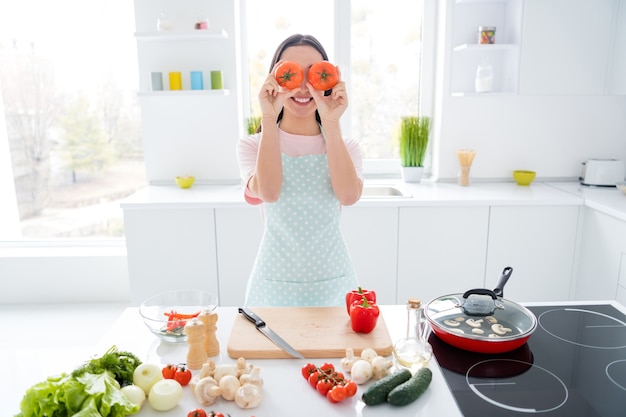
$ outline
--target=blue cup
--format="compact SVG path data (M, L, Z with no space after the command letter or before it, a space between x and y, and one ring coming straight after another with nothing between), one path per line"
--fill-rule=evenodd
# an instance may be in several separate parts
M202 71L192 71L191 74L191 89L194 90L202 90L204 89L203 80L203 75Z

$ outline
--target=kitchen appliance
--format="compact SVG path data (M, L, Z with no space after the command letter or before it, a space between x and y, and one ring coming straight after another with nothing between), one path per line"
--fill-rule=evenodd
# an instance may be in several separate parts
M582 163L582 170L580 178L580 182L584 185L614 187L616 183L624 181L625 170L623 161L616 159L589 159Z
M462 294L452 294L437 298L428 303L424 312L432 330L437 336L447 343L459 348L480 353L500 353L510 351L520 347L526 342L535 329L537 324L536 317L526 308L518 304L503 298L503 288L514 270L510 267L505 267L502 272L497 285L493 291L488 289L471 289Z
M270 340L278 346L283 350L295 358L304 359L304 357L295 349L268 326L266 324L260 317L250 310L246 308L239 308L238 311L248 320L254 324L257 330L263 334Z
M595 304L591 305L560 305L527 307L538 319L538 327L526 344L516 350L496 355L468 352L441 342L434 333L430 335L429 340L446 382L451 391L460 410L465 417L519 417L533 415L544 417L566 416L571 417L623 417L626 413L626 315L610 304Z

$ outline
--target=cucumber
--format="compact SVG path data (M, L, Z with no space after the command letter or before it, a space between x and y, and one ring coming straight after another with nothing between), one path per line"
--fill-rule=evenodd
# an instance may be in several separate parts
M420 368L409 380L395 387L387 396L387 402L395 406L403 406L411 403L416 400L427 389L431 382L432 378L432 371L428 368Z
M397 386L411 379L411 372L407 369L403 369L399 371L388 375L379 380L372 383L362 395L362 399L366 405L374 405L384 403L387 399L388 394Z

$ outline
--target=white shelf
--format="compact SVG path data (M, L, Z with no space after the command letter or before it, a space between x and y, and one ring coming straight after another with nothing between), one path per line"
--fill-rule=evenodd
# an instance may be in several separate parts
M138 97L162 97L185 96L226 96L230 95L230 90L226 89L214 90L173 90L151 91L144 91L138 92Z
M454 47L453 49L455 52L466 51L486 52L505 51L515 51L519 49L519 45L515 44L462 44Z
M191 41L214 40L223 40L228 39L228 35L226 31L222 29L209 30L167 31L140 32L136 32L135 36L138 40L147 41Z
M518 94L511 92L487 92L483 93L471 92L451 92L451 96L454 97L493 97L514 96Z

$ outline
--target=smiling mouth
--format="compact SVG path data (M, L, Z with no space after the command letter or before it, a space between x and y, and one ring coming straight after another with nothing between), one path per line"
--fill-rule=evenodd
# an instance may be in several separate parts
M298 103L303 104L309 103L312 99L312 97L292 97L292 99Z

